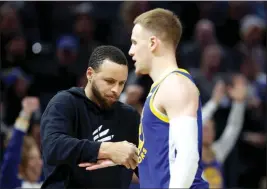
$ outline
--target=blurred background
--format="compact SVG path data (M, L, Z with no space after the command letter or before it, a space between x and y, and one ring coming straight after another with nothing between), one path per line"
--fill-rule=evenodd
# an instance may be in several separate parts
M13 1L0 3L1 59L1 101L0 112L1 124L0 161L1 169L0 182L13 182L11 176L23 175L31 183L37 180L32 175L36 175L42 180L40 153L35 149L40 150L40 117L51 97L61 90L76 86L83 86L87 82L85 76L89 57L92 51L96 46L106 44L117 46L125 52L129 61L129 78L120 100L133 106L140 112L153 80L146 76L137 77L133 71L134 67L128 53L131 44L130 37L134 18L143 12L158 7L170 9L178 15L183 25L183 36L177 51L178 66L188 70L194 78L200 90L203 106L213 101L214 108L208 120L204 124L211 129L204 132L203 142L211 143L219 141L227 135L231 147L224 155L221 171L225 187L252 188L266 188L266 73L267 53L266 44L267 2L260 1L256 2L163 2L140 1L136 2L85 2L72 1L44 2ZM245 111L237 117L230 119L231 110L235 101L242 101L245 105ZM215 186L219 179L218 174L212 169L205 175ZM13 134L16 129L22 131L17 135ZM231 121L233 129L226 129ZM242 94L241 88L246 90L246 95ZM39 186L27 185L28 189ZM214 135L209 142L205 140Z

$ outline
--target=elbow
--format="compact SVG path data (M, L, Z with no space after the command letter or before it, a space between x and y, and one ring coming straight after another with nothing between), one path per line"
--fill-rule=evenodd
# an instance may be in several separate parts
M54 166L65 164L69 164L68 161L68 160L64 155L63 153L62 155L56 147L52 147L52 148L47 150L47 153L44 157L46 158L47 164Z
M53 149L49 149L49 151L48 149L46 155L43 156L46 158L48 164L51 165L57 165L59 162L57 158L56 159L55 151Z
M43 142L43 149L42 151L43 157L49 165L56 165L60 164L60 159L58 158L60 154L58 149L57 148L57 142L56 140L46 139Z
M43 150L43 156L45 160L46 158L47 163L50 165L57 165L58 161L57 163L57 157L56 159L53 147L51 148L46 149L48 150Z

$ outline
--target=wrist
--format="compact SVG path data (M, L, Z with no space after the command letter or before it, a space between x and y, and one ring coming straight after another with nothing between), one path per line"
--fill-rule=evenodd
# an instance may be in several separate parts
M22 110L19 115L20 118L27 120L29 120L31 116L31 113L28 112L24 110Z
M221 101L215 98L212 98L210 102L214 105L219 105L220 102Z
M212 100L208 101L208 104L211 109L216 109L219 105L220 103L221 102L214 99L210 99Z
M240 101L235 100L234 99L233 104L234 107L239 109L239 111L242 109L244 109L246 105L246 103L243 99L243 101L238 100Z
M29 127L29 121L26 119L21 118L23 117L18 117L15 122L14 127L19 130L26 133Z
M112 144L111 142L102 142L100 146L98 157L98 159L110 159L111 155L109 150Z

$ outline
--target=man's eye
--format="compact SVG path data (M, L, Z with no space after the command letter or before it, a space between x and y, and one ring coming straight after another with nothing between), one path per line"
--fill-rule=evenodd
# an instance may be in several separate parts
M114 81L112 80L105 80L106 82L110 84L114 83Z
M119 85L121 85L121 86L125 84L125 82L120 82Z

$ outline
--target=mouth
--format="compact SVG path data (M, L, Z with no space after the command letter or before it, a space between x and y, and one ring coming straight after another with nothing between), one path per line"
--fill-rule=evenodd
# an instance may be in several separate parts
M107 96L108 99L113 102L117 100L117 97L113 96Z

